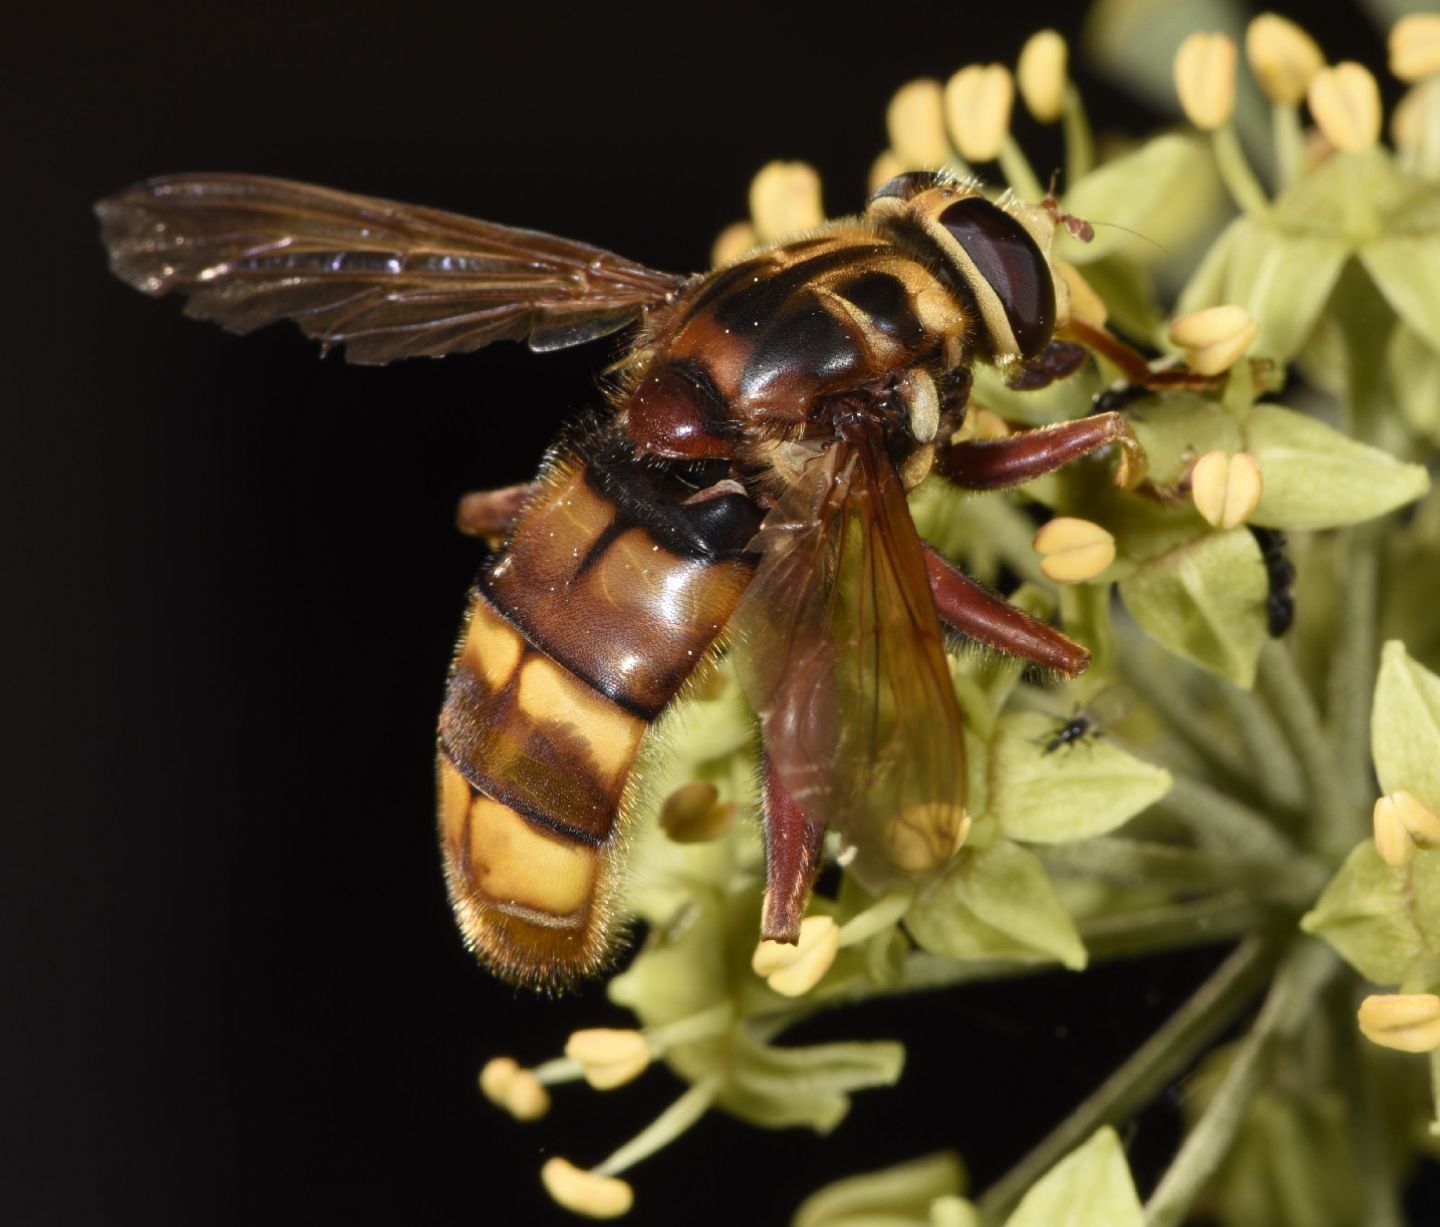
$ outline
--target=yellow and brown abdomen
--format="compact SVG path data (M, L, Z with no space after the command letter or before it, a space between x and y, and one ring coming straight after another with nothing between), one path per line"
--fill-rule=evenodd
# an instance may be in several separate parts
M742 551L759 524L755 505L737 491L696 498L707 486L706 466L635 464L619 437L610 432L551 461L504 551L483 574L473 593L440 720L440 834L451 898L467 941L492 968L514 980L550 985L596 971L610 950L626 787L644 731L714 647L753 571Z

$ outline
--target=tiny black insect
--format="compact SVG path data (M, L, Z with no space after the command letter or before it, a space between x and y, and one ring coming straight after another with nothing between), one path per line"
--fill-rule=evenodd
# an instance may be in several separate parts
M1284 635L1292 625L1295 613L1295 601L1293 587L1296 577L1295 567L1285 552L1286 539L1281 531L1250 525L1251 531L1259 545L1268 580L1268 591L1266 606L1268 634L1274 639Z
M1063 746L1071 747L1083 741L1087 743L1104 735L1094 720L1083 712L1078 712L1069 719L1057 725L1052 735L1045 745L1043 754L1051 754Z

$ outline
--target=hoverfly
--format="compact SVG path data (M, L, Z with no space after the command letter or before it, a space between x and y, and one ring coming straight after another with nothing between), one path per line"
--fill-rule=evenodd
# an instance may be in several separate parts
M905 498L931 470L962 487L988 491L1021 483L1112 443L1121 445L1117 480L1139 480L1142 454L1117 413L1107 413L989 441L956 439L969 403L971 363L991 363L1017 387L1033 387L1077 369L1091 347L1127 356L1110 334L1072 324L1048 254L1058 208L993 203L972 186L913 171L878 189L864 212L699 276L667 275L585 244L432 210L284 181L240 175L185 175L146 181L97 205L114 272L147 295L185 294L188 313L244 333L284 317L357 364L468 351L508 338L548 352L636 326L607 415L556 444L533 485L466 497L461 517L471 530L505 538L473 586L438 725L439 827L449 893L466 943L500 976L544 988L599 970L614 948L621 847L634 809L632 769L644 732L701 666L734 642L741 685L761 724L766 881L762 936L793 943L808 901L827 825L843 833L857 880L874 890L934 874L950 860L966 832L962 723L944 653L945 628L1073 677L1087 666L1085 649L965 577L918 538Z

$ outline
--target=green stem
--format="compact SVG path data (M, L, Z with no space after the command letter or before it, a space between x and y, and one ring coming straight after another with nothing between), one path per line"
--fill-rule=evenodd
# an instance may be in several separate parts
M1204 852L1168 844L1109 837L1100 837L1034 849L1049 872L1083 876L1125 884L1138 884L1193 895L1240 889L1254 898L1299 911L1309 905L1330 876L1326 866L1307 857L1290 857L1280 862Z
M1354 1004L1349 992L1332 994L1331 1026L1338 1039L1336 1060L1344 1102L1348 1105L1347 1117L1352 1148L1355 1156L1363 1208L1362 1221L1368 1227L1404 1227L1405 1219L1397 1198L1394 1164L1385 1144L1387 1127L1374 1078L1366 1071L1364 1048L1368 1044L1355 1025Z
M1179 773L1172 773L1173 781L1169 793L1157 803L1156 808L1180 820L1191 832L1202 847L1223 849L1227 853L1244 858L1278 861L1293 859L1299 855L1297 847L1277 831L1267 816L1203 782Z
M1273 912L1238 890L1182 903L1164 905L1081 921L1076 927L1092 962L1142 956L1180 948L1220 943L1252 935L1273 919ZM853 981L830 992L823 988L803 999L802 1005L777 1011L773 1018L778 1032L821 1008L948 988L967 983L991 981L1055 972L1059 965L1047 957L977 957L960 959L918 950L905 957L898 982Z
M962 182L983 178L976 171L972 165L957 152L952 149L947 159L938 169L945 176Z
M727 999L714 1006L656 1028L646 1030L645 1036L653 1052L658 1056L675 1046L697 1042L722 1034L732 1025L735 1015L734 1005Z
M1380 550L1387 521L1375 521L1350 528L1344 536L1345 568L1340 590L1327 693L1329 736L1336 762L1349 787L1348 799L1355 815L1364 815L1374 797L1369 727L1379 648L1378 599L1380 580ZM1350 824L1352 841L1363 833L1363 824Z
M1303 772L1279 726L1267 707L1253 692L1234 685L1224 684L1216 687L1218 696L1236 730L1249 766L1246 781L1262 798L1268 809L1295 812L1303 807L1306 792Z
M698 1121L711 1106L719 1089L721 1078L717 1075L694 1084L637 1136L617 1150L593 1170L598 1175L615 1176L635 1165L670 1143Z
M1237 205L1243 212L1258 219L1267 216L1271 207L1263 188L1250 166L1240 146L1233 125L1228 122L1212 132L1212 146L1222 181Z
M1337 861L1351 849L1362 830L1353 817L1349 798L1330 743L1326 738L1315 702L1287 648L1274 640L1266 644L1260 656L1260 683L1265 696L1295 750L1307 777L1311 815L1312 845L1326 857Z
M536 1067L532 1071L539 1082L543 1085L549 1086L577 1080L583 1077L583 1069L579 1062L571 1058L561 1056L545 1062Z
M1422 131L1421 141L1413 160L1413 173L1424 182L1434 185L1440 182L1440 83L1433 77L1422 86L1425 91L1423 104Z
M1250 779L1246 762L1214 728L1211 722L1197 718L1195 702L1176 681L1173 672L1149 667L1151 661L1131 650L1137 643L1131 635L1118 653L1117 660L1128 684L1161 719L1167 730L1179 738L1224 782L1243 789Z
M1007 133L998 155L999 166L1013 192L1021 200L1033 203L1041 200L1045 193L1028 160L1013 137Z
M1066 181L1063 186L1067 192L1092 170L1095 160L1095 146L1091 128L1080 93L1072 82L1067 82L1062 120L1065 148Z
M1285 955L1258 1018L1237 1050L1216 1092L1188 1136L1145 1207L1147 1227L1178 1227L1229 1151L1255 1094L1262 1086L1278 1048L1292 1038L1310 1014L1316 997L1339 967L1339 961L1326 945L1314 940L1301 940Z
M1272 108L1272 133L1277 156L1279 192L1283 193L1303 176L1305 159L1305 140L1297 104L1275 102Z
M1370 180L1373 173L1370 163L1374 150L1356 154L1338 151L1333 156L1339 159L1348 181L1335 188L1333 198L1341 211L1340 231L1353 246L1358 248L1384 234L1384 224L1377 194L1370 190Z
M997 1222L1008 1215L1029 1187L1065 1155L1101 1126L1121 1123L1170 1084L1232 1021L1263 982L1274 951L1261 939L1252 937L1238 947L1179 1009L1056 1128L980 1197L977 1204L983 1223Z
M1005 499L988 499L977 501L975 519L986 533L987 543L1021 578L1053 591L1053 584L1040 571L1040 557L1033 548L1035 526L1013 502Z
M1272 918L1265 907L1240 890L1195 900L1092 918L1080 922L1077 928L1091 960L1095 962L1148 955L1162 951L1223 942L1253 933Z
M944 989L966 983L1007 979L1057 971L1058 964L1046 959L980 958L964 961L923 951L915 951L905 957L900 983L892 986L877 986L862 982L848 987L837 999L846 1002L866 1000L878 997Z
M1376 447L1384 443L1389 420L1399 412L1391 377L1386 366L1387 345L1394 325L1393 311L1370 275L1358 261L1351 260L1344 267L1331 295L1338 335L1343 343L1346 384L1342 405L1343 425L1356 440ZM1363 203L1373 206L1363 179L1363 167L1356 167L1352 160L1344 163L1351 173L1351 181L1341 186L1355 189L1344 193L1346 208L1361 208L1362 202L1351 201L1352 196L1364 197ZM1379 234L1378 222L1368 231L1355 231L1362 234Z
M853 916L840 927L838 935L839 945L842 948L858 944L897 923L913 903L914 891L893 891L878 899L874 904Z

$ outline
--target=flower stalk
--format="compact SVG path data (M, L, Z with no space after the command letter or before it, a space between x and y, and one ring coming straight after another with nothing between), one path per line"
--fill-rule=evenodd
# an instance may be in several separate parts
M707 1079L693 1085L667 1108L646 1128L593 1169L600 1176L618 1176L665 1147L694 1125L712 1105L719 1087L719 1079Z
M1381 589L1381 547L1387 527L1383 521L1351 527L1342 535L1341 548L1345 561L1345 581L1338 595L1335 652L1327 687L1327 733L1333 760L1349 785L1348 802L1356 814L1363 814L1371 793L1369 727L1379 648L1379 596Z
M1062 121L1066 155L1065 165L1067 185L1081 182L1095 166L1095 141L1089 119L1081 95L1073 83L1067 83Z
M1270 213L1270 202L1260 181L1246 158L1233 126L1227 123L1212 132L1212 150L1224 185L1239 210L1256 219L1264 219Z
M1123 1122L1176 1078L1233 1022L1264 982L1276 955L1272 944L1262 937L1251 937L1243 941L1180 1008L1028 1154L985 1191L977 1203L984 1225L1003 1223L1028 1188L1065 1155L1099 1127Z
M1243 1121L1245 1113L1282 1045L1294 1037L1323 989L1340 969L1339 959L1321 943L1299 941L1284 955L1260 1014L1240 1046L1211 1102L1188 1136L1145 1207L1145 1227L1179 1227L1201 1189L1223 1161Z
M1297 668L1293 656L1280 645L1271 643L1261 652L1260 663L1261 688L1286 733L1308 780L1314 848L1329 857L1337 857L1352 847L1361 830L1359 818L1350 809L1348 798L1354 795L1354 788L1347 788L1313 698Z
M1405 1218L1398 1191L1390 1174L1390 1161L1386 1145L1386 1124L1381 1097L1366 1067L1365 1041L1357 1030L1350 1035L1350 1043L1341 1046L1337 1055L1341 1084L1350 1107L1350 1139L1360 1174L1363 1221L1368 1227L1405 1227ZM1331 998L1342 1007L1335 1010L1338 1033L1344 1034L1350 1000L1346 993L1332 993Z

